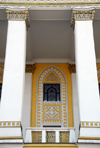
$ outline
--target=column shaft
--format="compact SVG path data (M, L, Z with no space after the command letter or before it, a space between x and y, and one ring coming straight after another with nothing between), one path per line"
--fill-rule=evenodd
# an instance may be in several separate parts
M80 120L83 121L100 121L100 114L97 113L100 113L100 104L98 88L97 75L96 65L95 50L94 44L93 31L92 20L90 21L75 21L75 46L76 64L77 84L78 88L78 90L79 106L80 116Z
M24 91L24 84L25 70L25 66L26 48L26 26L25 21L8 21L8 30L7 39L6 52L4 68L3 86L2 90L1 107L1 116L0 120L3 121L21 121L21 112L22 102Z

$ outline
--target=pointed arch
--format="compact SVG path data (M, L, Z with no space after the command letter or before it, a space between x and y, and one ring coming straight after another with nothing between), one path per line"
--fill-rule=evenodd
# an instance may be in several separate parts
M61 123L63 127L68 127L68 109L67 88L67 83L66 78L62 71L58 68L52 65L47 67L43 70L42 70L38 77L37 82L37 89L36 106L36 127L41 127L43 123L48 123L48 122L52 124L54 124ZM51 72L55 74L60 80L60 87L61 101L59 102L46 102L46 105L45 102L43 102L43 83L46 76L50 73L51 73ZM59 117L59 120L46 121L43 116L44 110L44 106L46 106L45 108L49 107L54 108L52 107L57 108L55 107L59 108L58 112L57 113ZM54 79L55 81L58 80L55 75ZM55 105L56 107L53 106Z

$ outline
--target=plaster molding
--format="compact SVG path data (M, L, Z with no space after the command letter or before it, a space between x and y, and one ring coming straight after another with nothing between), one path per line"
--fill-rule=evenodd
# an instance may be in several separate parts
M76 21L86 21L93 20L94 19L94 15L95 13L94 9L90 10L73 10L72 15L71 26L74 30L75 22Z
M6 12L8 21L9 20L11 20L15 21L13 20L17 21L21 21L25 20L26 24L26 25L27 31L30 26L29 19L29 14L28 10L18 10L20 11L16 10L8 10L7 8Z

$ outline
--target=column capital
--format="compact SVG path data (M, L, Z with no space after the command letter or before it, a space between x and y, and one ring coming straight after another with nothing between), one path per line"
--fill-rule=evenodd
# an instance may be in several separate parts
M26 64L25 68L25 72L28 73L33 73L35 68L35 64Z
M6 12L8 21L9 20L11 20L20 21L25 20L26 24L26 25L27 31L30 26L29 19L29 15L28 10L8 10L7 8Z
M69 64L69 67L70 73L76 73L76 65L74 64Z
M90 10L73 10L72 15L71 26L74 30L75 21L86 21L93 20L94 19L94 15L95 13L94 9Z

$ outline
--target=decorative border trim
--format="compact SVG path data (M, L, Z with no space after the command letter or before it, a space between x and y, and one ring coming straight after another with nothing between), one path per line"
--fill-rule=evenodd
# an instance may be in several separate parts
M39 126L40 126L41 122L41 118L43 118L41 116L42 112L41 114L42 109L42 105L43 91L43 82L45 77L48 73L53 71L53 72L57 74L60 79L61 89L61 100L63 98L63 94L65 95L65 99L66 105L67 106L63 105L62 106L62 117L63 119L62 119L64 123L64 119L66 117L63 117L63 115L65 111L64 110L66 107L66 115L67 117L66 118L67 122L66 120L67 124L67 128L68 126L68 108L67 95L67 83L66 78L62 71L58 68L52 65L47 67L43 70L42 71L39 75L37 81L37 90L36 105L36 127ZM40 112L39 110L40 114L40 124L38 125L38 100L39 100L41 105L40 106ZM65 82L65 91L66 93L64 94L63 89L63 83L62 85L63 81ZM40 87L41 91L40 94L38 94L39 90ZM62 77L63 77L65 78L61 78ZM63 80L61 79L65 79ZM63 107L65 106L65 108ZM41 99L38 99L39 98Z
M19 121L1 121L0 124L0 128L8 128L11 127L9 128L16 127L21 127L21 122Z
M23 139L23 137L0 137L0 140L5 140L18 139Z
M100 140L100 137L78 137L79 140Z
M90 121L86 122L88 121L81 121L81 128L100 128L100 122L96 122Z
M10 1L6 1L0 2L0 4L9 4L7 5L11 4L15 4L24 5L22 4L27 5L60 5L73 4L100 4L100 2L98 1L94 1L96 0L92 1L91 0L89 1L90 0L84 1L86 0L82 1L83 0L77 1L72 1L72 0L64 2L63 1L61 2L60 0L57 2L53 1L55 2L52 1L52 2L47 1L49 2L43 1L45 2L42 1L38 2L34 1L36 2L28 2L30 1L25 2L21 1L22 2L16 2L12 1L12 2L9 0Z

